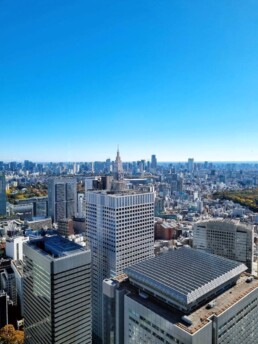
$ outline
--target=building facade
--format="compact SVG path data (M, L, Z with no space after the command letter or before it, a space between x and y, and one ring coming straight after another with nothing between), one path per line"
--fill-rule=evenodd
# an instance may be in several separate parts
M6 249L5 247L6 252L6 256L11 258L14 260L23 260L23 243L27 242L30 239L27 237L22 236L18 236L16 237L12 237L7 239L6 242Z
M154 195L152 192L142 193L129 191L114 193L103 191L90 191L86 193L86 212L87 234L88 241L92 252L92 301L94 305L93 314L93 330L95 341L101 341L102 335L102 283L104 279L115 276L122 273L124 269L128 266L154 256Z
M48 198L49 216L51 216L53 221L56 222L65 218L71 218L76 215L77 211L77 191L76 187L77 183L75 178L69 178L55 177L49 179L48 184Z
M58 221L58 227L57 231L59 235L66 237L70 237L69 236L74 234L73 221L72 219L63 219Z
M11 267L14 273L16 290L17 296L17 304L18 304L21 317L23 317L24 313L24 307L23 288L23 280L24 282L23 273L23 261L21 260L12 260L11 263Z
M0 317L0 328L4 327L8 322L8 297L6 293L0 289L0 310L1 308Z
M189 158L188 160L188 164L187 167L189 172L193 172L194 168L194 159L193 158Z
M7 294L15 306L17 305L17 297L16 284L14 272L11 267L6 268L0 272L0 281L1 289L3 289Z
M235 221L218 219L216 220L212 219L207 221L201 221L196 223L193 228L193 248L195 248L241 262L245 263L248 268L248 272L252 273L252 269L254 256L254 226L245 224Z
M114 174L116 179L118 180L122 180L123 178L123 168L122 161L120 155L119 148L117 151L117 154L114 165Z
M227 303L222 301L228 296L231 296L230 292L226 293L219 298L214 301L225 307L216 305L209 311L204 307L186 317L185 320L179 319L175 316L166 314L166 308L160 309L155 309L155 303L146 302L140 297L125 296L124 313L125 313L124 340L124 344L134 344L138 343L145 344L160 344L164 343L171 344L224 344L228 343L241 344L256 344L258 332L256 324L258 313L258 303L257 299L258 293L258 282L255 281L253 286L245 283L246 277L240 280L236 288L234 288L230 291L236 293L239 299L236 298L228 299L230 306L227 306ZM199 315L203 316L202 322L195 321ZM242 286L247 295L241 297Z
M258 329L256 325L258 310L258 280L244 272L247 268L244 264L207 253L188 248L181 248L126 268L125 275L103 281L103 293L104 315L108 320L106 331L107 344L163 344L221 344L225 343L244 344L257 344Z
M151 166L150 164L151 170L152 172L156 172L157 166L157 160L156 155L152 155L151 158Z
M18 205L24 205L26 204L32 207L32 216L35 217L40 217L42 218L47 217L48 213L48 197L46 196L42 196L44 197L34 197L26 199L16 201Z
M4 173L0 173L0 216L5 216L6 214L6 182L5 175Z
M89 250L84 250L81 246L59 236L55 236L27 242L24 246L24 317L25 339L25 344L33 344L37 343L50 344L91 343L91 255Z

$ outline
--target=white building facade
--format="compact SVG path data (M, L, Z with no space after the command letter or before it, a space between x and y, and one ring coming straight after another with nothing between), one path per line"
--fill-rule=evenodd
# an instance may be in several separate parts
M18 237L11 238L6 240L6 255L14 260L23 260L23 244L28 241L29 241L29 238L27 237L20 236Z
M126 267L154 256L154 195L151 191L146 193L128 192L111 193L104 191L93 191L91 192L86 192L86 211L87 235L92 254L92 301L94 306L93 311L93 332L96 341L101 341L102 335L102 321L100 320L102 316L102 283L105 278L113 277L122 273Z

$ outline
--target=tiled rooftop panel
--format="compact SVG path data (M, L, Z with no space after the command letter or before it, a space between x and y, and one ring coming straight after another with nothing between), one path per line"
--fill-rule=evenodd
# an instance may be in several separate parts
M217 292L220 288L228 283L229 284L248 268L244 264L205 252L183 247L180 249L170 251L162 255L141 262L125 269L125 273L129 276L130 281L136 285L158 295L170 303L181 306L186 309L192 304L202 300L207 295Z

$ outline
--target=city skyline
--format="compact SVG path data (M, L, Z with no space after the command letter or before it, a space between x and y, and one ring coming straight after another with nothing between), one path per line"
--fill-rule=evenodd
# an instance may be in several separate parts
M1 3L0 22L3 53L0 57L0 93L1 111L0 160L82 161L103 160L109 157L107 151L113 156L114 148L119 141L122 161L129 161L150 157L154 152L160 161L185 161L192 156L197 161L254 161L258 155L258 146L256 138L256 128L258 124L256 91L258 76L257 62L258 48L256 42L258 30L257 12L258 4L250 0L246 4L239 1L225 3L221 1L210 3L199 0L193 3L188 1L138 2L100 1L93 3L80 0L75 2L51 1L38 2L27 0L22 3L16 1Z
M93 159L91 160L87 159L81 160L83 159L77 160L57 160L59 159L53 160L31 160L26 158L22 160L14 160L10 159L2 160L0 158L0 162L7 164L14 162L20 164L24 164L25 160L37 164L51 164L49 163L58 164L70 164L99 163L97 162L105 163L108 159L111 162L115 162L116 159L113 156L110 158L111 155L102 159ZM188 159L194 159L194 163L204 163L225 164L229 163L238 164L257 164L258 160L212 160L208 159L204 160L197 160L193 157L189 157L184 160L171 160L163 161L159 160L156 154L157 160L157 164L188 164ZM123 164L136 162L143 161L151 163L151 157L142 157L142 155L139 159L135 158L131 160L126 160L122 159Z

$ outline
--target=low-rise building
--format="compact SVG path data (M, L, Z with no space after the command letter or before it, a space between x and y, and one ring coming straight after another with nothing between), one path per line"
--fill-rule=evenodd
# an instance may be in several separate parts
M244 263L248 268L248 272L252 273L254 256L254 226L241 223L239 221L218 219L211 219L206 221L200 221L195 224L193 228L193 248L205 251Z

